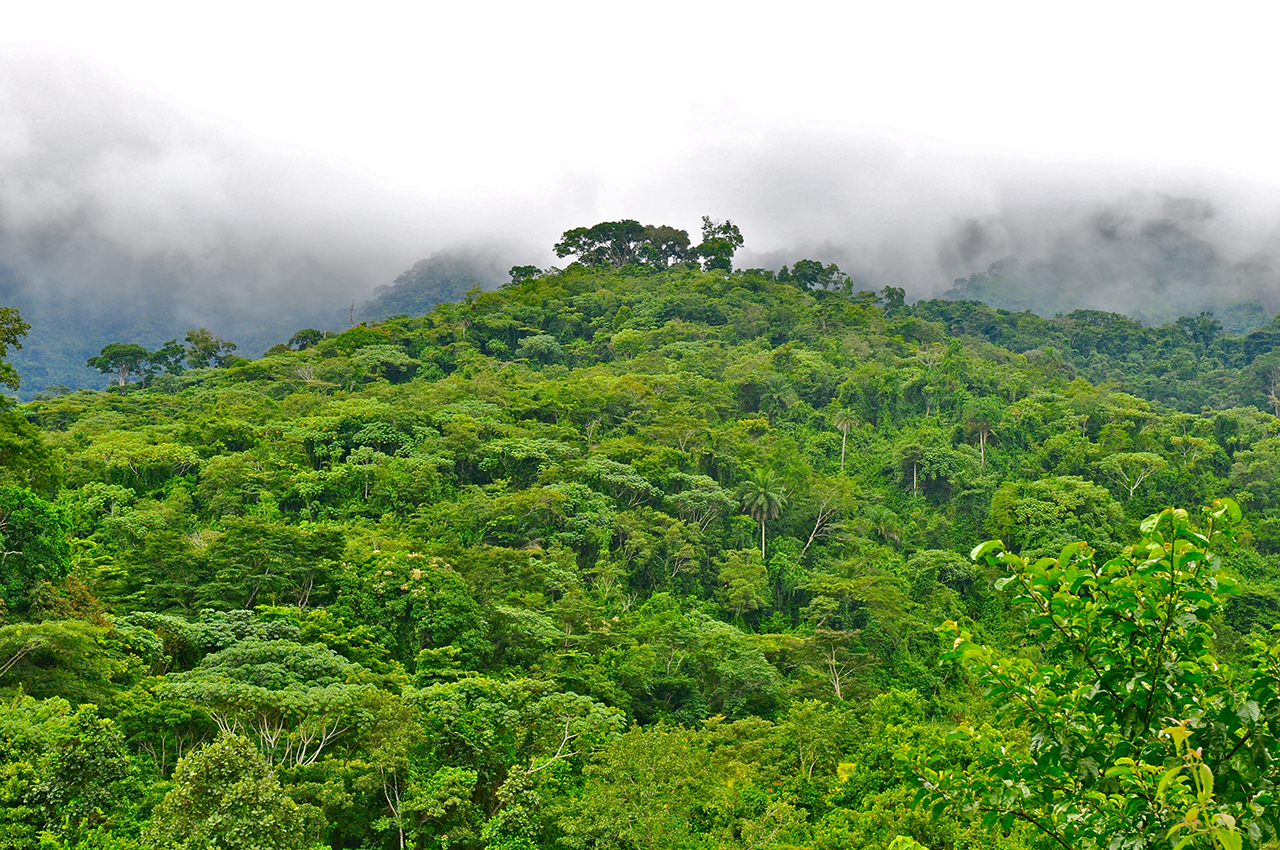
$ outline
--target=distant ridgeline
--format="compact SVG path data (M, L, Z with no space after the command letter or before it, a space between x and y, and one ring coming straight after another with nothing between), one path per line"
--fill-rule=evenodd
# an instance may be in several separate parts
M1083 309L1120 313L1151 327L1171 323L1182 317L1209 311L1227 332L1240 333L1265 325L1272 314L1257 298L1256 293L1267 285L1267 281L1247 281L1253 285L1240 288L1240 278L1257 277L1258 269L1224 269L1213 266L1187 269L1168 262L1144 264L1130 277L1119 275L1111 268L1095 269L1093 274L1081 279L1079 269L1063 269L1051 262L1021 263L1011 256L991 264L987 270L954 280L954 286L940 297L949 301L979 301L991 306L1014 311L1027 311L1048 317ZM1279 279L1269 282L1273 292L1280 283Z
M505 270L497 252L440 251L420 261L361 305L311 304L297 298L261 311L227 307L221 316L190 308L177 288L156 284L123 293L105 285L74 293L31 283L0 261L0 303L17 308L33 327L11 360L24 380L17 396L26 401L45 389L103 387L108 379L84 364L108 343L121 342L155 350L200 325L237 342L238 353L253 357L288 338L301 326L335 331L361 321L381 321L396 315L422 316L440 304L460 302L473 287L486 291L545 272L528 265ZM1197 317L1217 324L1214 336L1251 333L1267 325L1271 312L1265 296L1280 291L1271 269L1225 262L1207 244L1177 230L1156 229L1110 254L1087 261L1061 256L1020 262L1011 256L956 282L941 298L951 301L971 301L1014 312L1028 311L1047 318L1083 310L1108 317L1109 332L1128 325L1117 314L1148 327L1182 324L1181 317ZM685 265L723 269L743 238L736 227L705 219L698 245L680 228L621 220L568 230L555 248L558 255L587 267L662 269ZM834 266L805 258L779 272L763 272L812 289L852 289L853 283ZM1265 339L1251 335L1242 345L1250 351L1267 347ZM1069 347L1057 346L1058 351L1070 357Z
M364 304L359 313L360 320L380 321L394 315L418 316L426 314L440 304L461 301L469 290L477 287L483 290L495 289L506 280L506 272L499 268L497 261L447 252L439 252L414 264L391 284L378 287L375 291L375 297Z
M237 339L239 351L256 357L273 344L288 338L302 323L338 324L337 311L327 304L329 316L323 315L327 305L302 305L287 311L274 307L255 314L193 315L176 293L153 288L144 291L120 292L101 290L73 292L33 284L13 269L0 262L0 304L16 308L32 327L19 349L12 352L10 359L23 381L17 398L28 401L42 391L84 388L103 388L109 379L85 363L106 345L117 341L155 349L203 324Z

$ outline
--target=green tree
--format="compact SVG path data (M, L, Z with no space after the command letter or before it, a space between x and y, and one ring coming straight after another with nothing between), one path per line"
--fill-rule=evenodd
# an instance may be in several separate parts
M148 375L162 371L167 374L173 375L180 374L183 370L183 361L185 354L185 348L176 338L168 341L154 352L149 353L147 359L147 365L145 370Z
M151 354L141 345L116 342L104 346L98 356L89 358L86 364L89 368L95 368L105 374L116 373L118 386L124 387L130 374L143 372L150 361Z
M224 731L250 730L259 740L264 757L277 764L312 765L348 731L369 690L360 680L370 678L362 668L323 646L290 641L248 638L210 655L191 671L168 675L157 691L162 698L179 700L204 708Z
M766 606L770 600L768 570L753 549L743 550L730 550L720 559L718 572L721 586L716 592L721 604L727 613L736 618Z
M1003 415L1003 407L999 400L991 397L982 397L967 404L964 411L964 419L965 425L969 432L978 438L980 457L980 467L985 469L985 451L987 443L994 432Z
M693 255L702 259L705 271L715 270L732 271L732 259L737 249L742 247L744 240L739 228L729 220L722 222L714 221L708 216L702 216L702 242L692 250Z
M645 243L641 250L641 255L647 264L664 270L674 263L687 262L690 258L690 239L687 231L668 226L650 226L645 228Z
M225 367L236 348L236 344L225 340L215 335L206 328L190 329L185 336L186 346L186 361L194 368Z
M8 355L10 347L17 349L22 349L21 339L30 331L30 325L22 320L17 309L9 307L0 307L0 384L16 390L20 385L20 377L14 367L5 359Z
M303 813L283 789L267 761L247 738L223 733L218 739L180 760L173 774L174 787L157 807L143 840L157 850L308 850L313 844Z
M824 291L843 289L848 279L835 264L824 265L819 261L804 259L798 261L789 269L784 265L778 274L778 281L793 282L805 290L816 289Z
M0 681L20 685L25 692L43 698L58 696L79 701L108 703L117 689L120 680L130 673L130 661L120 650L120 634L81 620L51 620L37 623L21 622L0 627ZM134 668L134 676L141 672Z
M1013 603L1027 614L1027 641L1038 648L1034 656L1004 651L978 643L967 629L950 620L939 630L953 646L944 658L960 662L985 688L998 713L1014 721L1030 735L1026 746L1008 746L991 728L960 727L953 736L974 746L976 755L965 769L934 763L922 752L914 762L923 796L938 807L978 813L985 823L1008 830L1016 821L1028 824L1055 846L1072 849L1203 845L1234 850L1276 834L1280 818L1270 801L1273 787L1271 757L1278 742L1271 718L1280 645L1260 646L1248 669L1235 670L1216 659L1212 620L1237 588L1219 568L1217 553L1230 545L1231 527L1241 516L1233 501L1221 500L1204 510L1204 529L1198 529L1184 510L1169 509L1142 522L1141 539L1105 563L1083 541L1066 545L1059 556L1027 561L993 540L973 549L974 560L1007 573L996 586L1012 590Z
M310 328L306 328L298 331L292 335L286 344L289 349L300 351L312 348L322 340L325 336L324 332Z
M48 497L65 481L65 463L55 454L39 429L17 410L12 408L0 411L0 469L6 470L5 475L13 477L20 484Z
M579 264L591 267L619 267L631 264L641 264L663 269L674 263L690 260L688 232L668 226L642 225L634 220L620 220L566 231L554 248L558 257L575 256ZM516 273L524 280L542 273L532 266L512 268L512 280L516 281Z
M44 808L47 828L74 844L84 831L104 822L107 813L118 801L116 786L129 774L129 764L123 738L110 719L100 718L95 705L81 705L75 714L52 726L47 743L48 748L41 762L42 779L30 796Z
M576 255L577 262L587 266L622 266L639 261L645 241L646 228L634 219L610 222L603 222L588 228L577 228L564 232L561 241L554 245L553 249L558 257Z
M561 346L554 336L547 334L536 334L523 338L516 350L516 357L525 358L538 363L543 364L559 363L563 358L563 351Z
M708 756L698 734L691 730L661 725L650 729L633 728L597 757L585 771L583 791L574 809L563 816L560 824L571 846L653 850L679 850L695 845L697 828L694 819L710 783Z
M1013 549L1029 556L1059 551L1065 543L1090 537L1102 551L1113 551L1123 523L1123 512L1106 488L1075 476L1051 476L1032 481L1006 481L993 494L987 523L989 530Z
M1105 457L1099 466L1126 491L1127 498L1132 500L1135 492L1145 481L1168 467L1168 461L1159 455L1151 452L1121 452Z
M257 516L227 517L223 524L224 531L211 542L205 555L215 578L202 589L201 597L213 607L235 606L250 609L259 604L293 603L301 608L307 605L316 585L340 554L341 536L335 529L308 524L300 527Z
M842 410L835 415L832 424L841 434L841 454L840 469L843 474L845 467L847 438L849 433L856 424L856 420L852 413L846 410Z
M787 493L783 488L781 480L773 470L764 468L753 471L743 486L741 501L743 510L759 524L761 537L761 561L766 559L765 541L766 521L776 519L787 502Z
M0 483L0 597L10 611L25 611L28 607L30 590L40 581L58 582L65 577L70 565L71 551L67 540L68 518L65 509L38 497L27 489Z

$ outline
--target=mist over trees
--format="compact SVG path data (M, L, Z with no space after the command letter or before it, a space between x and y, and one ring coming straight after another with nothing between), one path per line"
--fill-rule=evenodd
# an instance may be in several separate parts
M281 151L181 109L82 59L18 53L0 60L0 129L16 142L0 151L0 172L24 176L0 186L0 301L21 311L34 328L11 362L24 377L23 398L57 385L100 387L106 378L83 364L111 342L154 349L198 326L238 343L241 355L258 356L305 326L335 332L360 321L426 313L434 304L458 301L473 286L497 288L513 266L549 267L565 224L620 219L625 199L640 197L645 220L671 227L655 249L668 261L706 239L696 225L706 208L727 215L749 235L733 260L741 267L777 270L806 258L838 265L856 290L902 289L912 302L956 288L956 296L1051 316L1080 309L1120 312L1154 327L1209 311L1231 332L1251 331L1279 309L1274 211L1266 191L1215 175L1145 172L1128 181L1103 168L1002 167L961 151L916 150L909 160L892 143L764 127L728 146L696 147L661 174L646 173L642 198L636 186L614 186L596 202L558 186L535 197L426 197L398 191L300 151ZM993 287L979 279L1005 257L1017 257L1016 272Z

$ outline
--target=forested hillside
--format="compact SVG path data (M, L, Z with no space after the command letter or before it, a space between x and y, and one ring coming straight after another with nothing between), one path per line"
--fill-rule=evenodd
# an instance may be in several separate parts
M644 253L607 257L565 236L566 271L518 269L506 287L332 335L304 331L255 361L215 353L184 369L179 356L119 373L119 387L46 396L5 412L0 495L0 848L728 848L1039 847L1267 846L1273 831L1277 708L1269 630L1280 618L1280 321L1235 337L1205 314L1157 329L1094 311L1047 319L966 302L905 303L902 291L852 292L837 269L803 261L782 273L728 270L736 228L662 254L650 228Z

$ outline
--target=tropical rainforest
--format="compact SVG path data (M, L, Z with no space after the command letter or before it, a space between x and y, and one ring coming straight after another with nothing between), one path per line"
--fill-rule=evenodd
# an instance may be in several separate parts
M805 259L781 270L733 269L738 228L706 218L698 246L682 231L624 220L567 231L556 249L566 269L515 268L503 288L335 332L303 329L255 360L202 328L157 349L113 342L88 364L112 377L107 390L49 391L0 413L0 848L305 848L586 848L1228 848L1280 846L1280 643L1280 320L1234 335L1207 313L1153 328L1116 314L1080 311L1049 318L963 301L907 302L902 290L860 291L835 266ZM20 344L27 327L15 310L0 311L0 357ZM392 290L385 303L417 303Z

